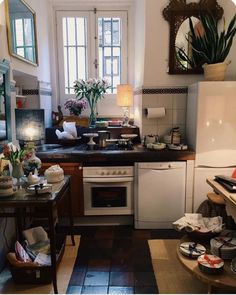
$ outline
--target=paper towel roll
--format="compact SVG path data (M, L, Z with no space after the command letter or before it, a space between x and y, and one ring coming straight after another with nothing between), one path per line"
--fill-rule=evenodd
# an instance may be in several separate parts
M165 108L163 107L159 107L161 108L147 108L146 111L146 115L148 119L159 118L161 118L165 116Z

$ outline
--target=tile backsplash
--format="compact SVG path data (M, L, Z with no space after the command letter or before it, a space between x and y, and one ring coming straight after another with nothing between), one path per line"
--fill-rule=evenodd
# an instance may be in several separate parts
M139 123L142 137L148 134L157 134L160 136L160 140L163 140L163 136L169 133L173 127L179 126L182 135L182 139L184 140L185 134L186 114L187 92L187 87L178 87L161 87L143 88L138 90L135 94L135 104L139 106L140 116L136 118ZM166 111L166 115L162 118L154 119L147 119L145 112L145 108L156 108L158 107L164 107ZM142 110L141 112L140 105Z

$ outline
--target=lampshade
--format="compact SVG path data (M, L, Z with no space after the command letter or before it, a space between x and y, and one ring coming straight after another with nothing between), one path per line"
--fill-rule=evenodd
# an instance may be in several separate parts
M126 84L119 84L121 85L117 85L117 105L123 107L127 107L132 106L133 102L133 89L132 85Z
M16 109L15 111L16 125L16 138L20 141L28 142L31 141L39 141L43 139L44 139L45 130L44 123L44 110L42 109Z

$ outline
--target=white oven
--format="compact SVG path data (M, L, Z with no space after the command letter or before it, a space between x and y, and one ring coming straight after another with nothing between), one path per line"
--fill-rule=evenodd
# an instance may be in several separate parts
M107 167L83 167L83 177L84 199L84 215L128 215L133 214L133 188L134 170L132 166L128 166L114 167L109 166Z

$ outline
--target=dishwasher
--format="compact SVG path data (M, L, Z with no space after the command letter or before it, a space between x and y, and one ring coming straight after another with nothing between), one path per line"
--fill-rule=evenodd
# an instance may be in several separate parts
M172 223L183 216L185 212L185 194L186 172L186 162L145 162L141 163L135 163L135 198L134 202L135 206L135 212L134 216L136 229L165 229L172 228Z

